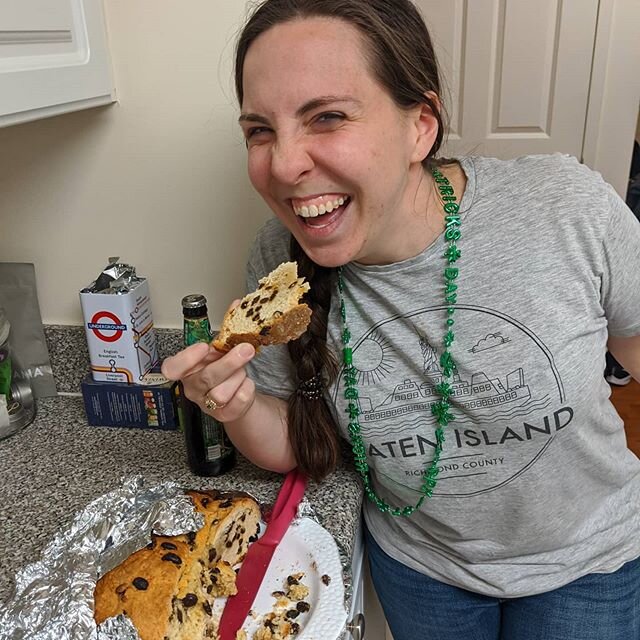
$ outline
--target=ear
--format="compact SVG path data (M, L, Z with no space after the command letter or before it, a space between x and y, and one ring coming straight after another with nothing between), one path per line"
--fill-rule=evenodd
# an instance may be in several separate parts
M439 127L438 120L431 108L425 103L421 103L416 106L412 112L412 140L413 148L411 156L411 160L415 162L421 162L426 158L432 147L436 139ZM431 100L438 112L441 106L439 97L433 92L429 90L426 94Z

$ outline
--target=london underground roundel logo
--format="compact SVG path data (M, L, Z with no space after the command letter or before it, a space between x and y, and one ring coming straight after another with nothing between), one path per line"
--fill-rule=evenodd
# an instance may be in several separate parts
M126 327L116 315L107 311L99 311L94 314L87 328L91 329L98 339L108 342L114 342L120 339ZM107 335L102 331L114 332ZM102 319L107 319L112 322L106 322Z

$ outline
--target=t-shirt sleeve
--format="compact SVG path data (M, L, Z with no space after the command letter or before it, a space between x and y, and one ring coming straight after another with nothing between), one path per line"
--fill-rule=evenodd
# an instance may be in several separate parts
M293 370L287 346L283 345L272 345L266 347L262 347L246 368L248 376L254 381L257 391L269 395L285 399L289 397L293 389ZM246 277L246 292L254 291L257 287L259 279L265 276L283 261L289 259L286 246L279 234L273 233L272 228L266 227L257 237L252 248L247 266Z
M610 187L609 197L610 215L603 241L603 253L604 269L602 279L602 302L608 322L609 335L624 337L640 335L640 223L616 192Z

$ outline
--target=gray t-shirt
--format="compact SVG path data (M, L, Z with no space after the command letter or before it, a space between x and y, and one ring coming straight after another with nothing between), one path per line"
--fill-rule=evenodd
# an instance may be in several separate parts
M364 516L373 536L388 554L414 569L449 584L496 597L519 597L551 590L591 572L611 572L640 554L640 460L627 448L623 424L609 399L611 391L603 376L607 335L631 336L640 334L640 225L611 187L598 175L568 156L558 154L506 160L478 157L460 159L468 181L461 204L462 234L452 354L458 366L452 411L456 419L447 426L438 482L433 497L409 518L393 518L366 501ZM435 424L429 406L438 399L433 387L442 378L438 362L443 349L446 314L443 298L444 241L442 235L418 256L387 266L348 265L344 268L346 309L358 381L362 431L376 492L395 507L417 503L422 472L433 457ZM249 368L259 390L284 398L291 392L291 364L285 347L265 348ZM289 234L275 218L260 231L249 261L248 287L288 256ZM329 394L343 437L348 438L346 404L341 377ZM329 342L341 354L341 326L336 295L330 315Z

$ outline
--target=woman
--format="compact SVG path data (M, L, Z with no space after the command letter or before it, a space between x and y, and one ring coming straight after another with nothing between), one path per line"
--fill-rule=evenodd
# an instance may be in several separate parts
M340 436L351 441L367 494L364 511L372 576L395 640L430 638L465 640L600 639L640 638L640 462L626 447L623 425L609 401L609 390L601 375L606 347L640 380L639 226L613 190L597 175L565 155L531 157L508 161L479 157L434 161L444 133L437 65L426 26L409 0L267 0L255 11L238 40L236 79L251 182L276 215L257 236L248 267L248 288L291 254L311 284L312 325L302 338L286 347L267 347L256 357L250 345L239 345L225 356L198 344L165 361L165 375L183 379L187 396L221 420L238 449L258 465L283 473L296 466L319 480L336 466Z

